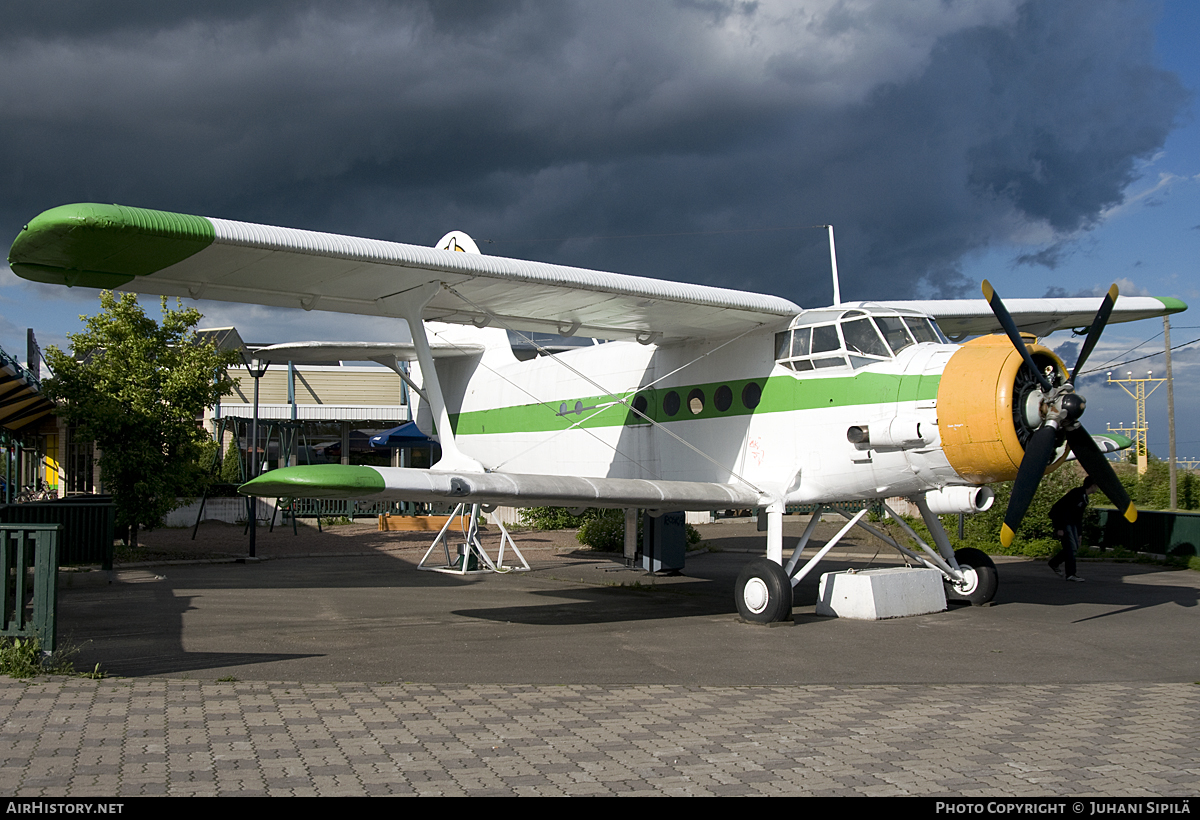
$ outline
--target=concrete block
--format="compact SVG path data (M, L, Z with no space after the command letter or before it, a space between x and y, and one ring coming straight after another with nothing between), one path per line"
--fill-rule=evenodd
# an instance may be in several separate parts
M868 620L875 620L925 614L945 610L946 604L942 574L935 569L899 567L854 572L848 571L822 574L816 611L818 615Z

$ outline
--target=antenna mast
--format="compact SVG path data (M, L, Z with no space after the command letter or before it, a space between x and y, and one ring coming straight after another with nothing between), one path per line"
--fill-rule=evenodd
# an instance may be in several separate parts
M840 291L840 287L837 264L834 237L834 228L831 224L824 226L828 229L829 244L833 285L833 305L837 306L841 304Z

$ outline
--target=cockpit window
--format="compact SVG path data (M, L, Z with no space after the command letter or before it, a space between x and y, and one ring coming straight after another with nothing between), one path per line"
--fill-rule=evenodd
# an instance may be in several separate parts
M869 318L863 318L841 323L841 327L848 351L853 354L884 358L890 358L890 353Z
M927 318L906 317L905 322L918 343L925 342L942 343L943 339L941 338L931 322Z
M841 346L835 325L826 325L813 328L813 335L811 352L814 354L835 351L839 350Z
M876 316L875 320L893 354L897 354L902 350L914 343L913 338L908 332L902 318L895 316Z
M811 328L797 328L793 333L792 338L791 351L790 355L793 357L800 357L809 355L810 351Z
M796 371L808 371L849 366L856 369L889 359L911 346L924 342L939 344L946 341L928 317L891 314L877 315L858 309L845 310L839 314L830 309L803 313L789 330L776 334L776 359L783 366Z
M776 342L776 360L787 360L790 356L790 348L792 335L792 331L785 331L776 334L775 338Z

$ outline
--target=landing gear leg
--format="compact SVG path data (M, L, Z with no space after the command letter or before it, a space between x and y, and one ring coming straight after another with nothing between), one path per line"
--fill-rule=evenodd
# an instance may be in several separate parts
M923 518L935 541L939 552L952 566L957 564L958 574L943 577L947 601L967 602L974 606L984 606L992 601L998 589L998 574L993 561L979 549L965 548L953 552L947 536L939 518L929 508L923 495L911 498L920 510Z

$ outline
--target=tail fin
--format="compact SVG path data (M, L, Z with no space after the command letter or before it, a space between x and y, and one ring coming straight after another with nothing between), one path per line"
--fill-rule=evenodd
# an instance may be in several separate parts
M461 231L452 231L441 238L434 247L443 250L469 253L477 255L482 255L476 244L469 235Z

